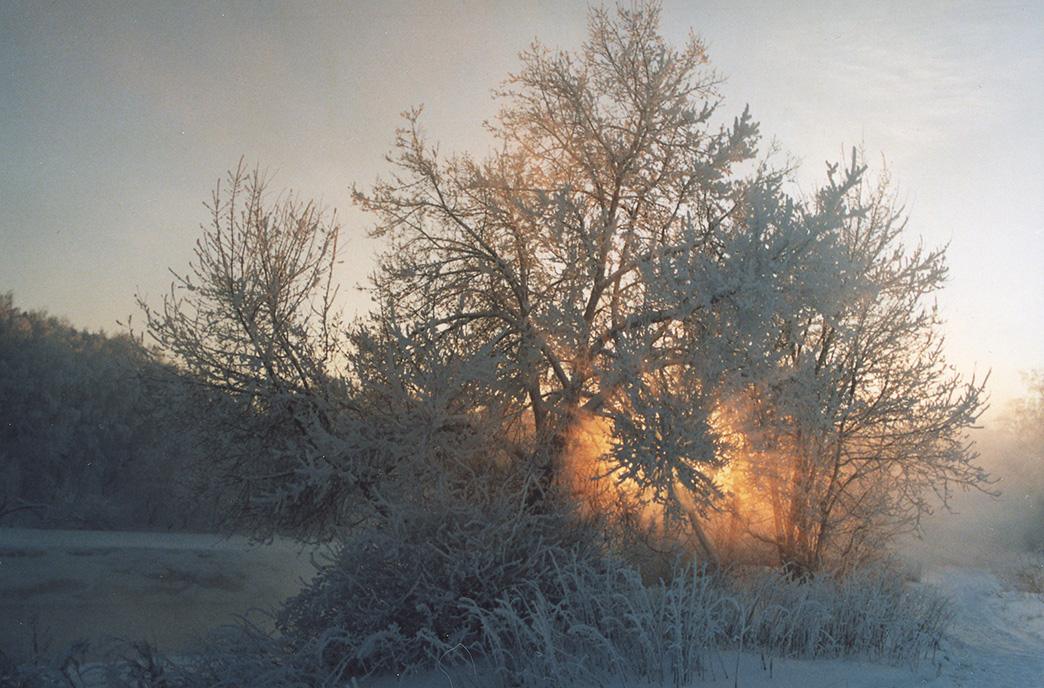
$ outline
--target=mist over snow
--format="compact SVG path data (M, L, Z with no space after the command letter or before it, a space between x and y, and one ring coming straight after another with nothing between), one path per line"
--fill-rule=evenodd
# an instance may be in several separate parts
M1044 545L1044 447L1029 441L1002 416L989 425L974 431L970 435L981 455L981 462L996 482L988 488L1000 493L996 497L977 491L955 491L949 511L940 507L925 520L924 539L910 541L903 550L905 555L923 563L962 563L980 566L995 564L1002 567L1011 558L1041 550Z

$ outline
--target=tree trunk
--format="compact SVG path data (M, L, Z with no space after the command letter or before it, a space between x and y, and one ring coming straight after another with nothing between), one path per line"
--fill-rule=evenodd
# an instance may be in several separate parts
M685 507L686 515L693 533L702 550L707 562L711 567L716 568L720 567L720 560L713 545L700 524L699 516L693 507ZM674 488L676 503L684 504L677 493L677 485Z

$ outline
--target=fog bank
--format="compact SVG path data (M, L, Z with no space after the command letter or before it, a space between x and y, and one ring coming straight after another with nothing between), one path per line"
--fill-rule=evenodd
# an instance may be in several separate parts
M940 507L925 521L923 538L904 543L902 550L905 556L923 563L952 563L988 565L992 562L1044 549L1044 447L1039 433L1020 431L1011 420L1011 414L1000 414L982 428L974 431L971 436L981 456L980 461L996 482L989 488L999 494L995 497L978 491L957 491L951 500L950 510Z

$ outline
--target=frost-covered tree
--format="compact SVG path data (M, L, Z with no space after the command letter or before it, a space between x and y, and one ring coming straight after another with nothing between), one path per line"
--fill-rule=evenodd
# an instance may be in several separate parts
M521 67L497 94L503 108L490 127L499 142L496 152L479 161L467 156L441 157L420 131L418 111L408 113L391 159L397 171L355 198L378 218L372 235L389 243L373 282L381 306L376 328L404 332L433 349L480 345L497 358L495 387L516 405L513 455L528 463L542 488L556 484L571 434L584 417L602 417L612 435L607 459L612 478L637 485L650 501L673 507L680 491L700 512L719 494L710 474L722 463L722 435L711 419L720 399L780 364L782 327L807 312L832 308L849 268L836 246L860 170L846 169L819 192L813 205L801 203L783 193L783 173L755 160L758 129L746 111L727 126L715 125L720 103L702 44L693 36L678 50L660 35L658 5L641 3L635 10L591 11L589 39L578 53L556 52L537 44L521 55Z
M148 353L127 337L80 331L59 318L15 307L12 294L0 295L0 521L64 527L133 528L206 527L205 509L185 504L178 475L195 446L200 427L177 424L178 400L152 381L163 369Z
M164 351L202 383L234 396L249 398L255 404L269 404L282 394L315 395L327 380L338 349L340 323L335 310L336 285L332 282L339 232L337 221L313 202L301 202L291 194L271 199L261 172L247 173L242 164L229 175L224 187L219 183L207 208L212 216L195 248L195 259L186 275L177 275L171 292L158 310L139 299L147 318L148 331Z
M241 162L223 184L219 182L207 207L211 217L195 247L195 258L186 274L175 274L171 292L156 309L139 296L148 332L158 349L176 366L187 393L194 395L194 404L224 441L214 443L209 466L203 466L204 480L225 490L244 524L268 531L274 526L308 535L320 530L354 492L332 475L319 490L316 482L301 477L316 458L337 452L337 442L331 439L347 398L341 393L340 376L343 328L337 307L337 287L332 278L338 255L339 226L335 217L316 204L285 193L272 198L261 172L248 172Z
M658 3L640 3L632 9L591 11L588 39L577 52L558 52L536 43L520 56L520 67L496 94L502 109L489 127L498 144L486 157L443 156L424 138L419 110L408 112L389 159L394 171L354 197L376 220L371 234L387 245L373 278L374 312L339 339L331 301L337 230L315 207L284 198L267 203L260 180L238 171L215 197L191 276L177 278L175 293L148 320L155 338L201 388L233 399L239 423L223 471L258 521L278 519L300 532L343 521L353 508L481 493L504 476L531 516L552 509L557 488L568 482L578 433L587 426L605 434L593 475L672 517L684 511L698 537L701 518L722 499L722 468L760 435L800 447L768 465L788 533L775 538L786 552L809 553L798 541L858 541L863 528L891 527L896 518L924 513L923 491L980 480L958 435L978 413L980 388L946 375L934 312L922 305L944 276L941 253L897 250L901 225L881 199L864 193L860 160L831 169L825 184L805 199L787 194L786 173L758 155L759 130L747 111L728 122L702 45L693 35L678 49L660 35ZM753 400L746 418L735 419L739 399ZM814 468L791 464L806 455Z
M476 457L495 462L503 449L504 397L491 382L497 362L488 347L460 345L436 350L391 328L376 329L342 323L335 307L337 290L333 278L339 229L334 217L291 195L270 196L260 173L247 173L241 165L215 190L188 275L177 274L170 293L156 309L139 297L151 339L178 373L169 377L194 411L193 415L213 430L207 451L195 468L198 486L228 505L230 525L265 538L278 531L308 540L329 538L345 527L386 514L390 502L417 502L434 496L481 494L491 470L475 476ZM510 476L493 470L502 482Z
M849 207L863 209L841 224L840 245L859 282L854 289L842 281L839 288L850 297L831 308L820 306L782 324L779 348L783 355L776 373L752 385L733 401L733 422L743 440L731 465L735 485L733 507L754 539L771 544L781 561L808 570L857 560L861 555L878 551L881 544L896 533L914 530L933 507L932 495L946 505L954 488L983 487L989 482L966 435L985 407L984 383L963 380L944 360L940 317L932 298L943 286L947 272L944 251L905 246L902 236L907 221L884 176L876 187L865 181L847 191Z

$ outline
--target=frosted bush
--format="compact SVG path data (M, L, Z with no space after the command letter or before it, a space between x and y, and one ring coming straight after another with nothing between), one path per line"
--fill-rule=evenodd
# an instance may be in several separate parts
M884 567L872 567L836 577L828 574L805 578L772 571L762 572L747 578L737 589L738 602L745 610L743 626L739 631L745 645L769 651L780 656L812 658L823 657L861 656L896 663L914 663L935 652L951 616L944 600L925 588L907 584L900 573Z
M504 682L519 681L529 685L568 684L597 684L613 678L645 679L657 682L684 683L707 674L718 645L726 637L739 612L733 600L724 594L720 579L698 566L677 571L671 582L645 586L636 570L606 559L593 566L591 561L573 558L558 566L556 589L562 593L560 600L549 599L540 589L531 588L526 595L501 598L493 610L471 605L471 612L481 620L485 647Z
M720 650L754 650L776 656L809 658L857 656L911 665L935 652L950 618L944 602L926 589L908 587L897 573L879 569L838 578L824 575L804 579L769 570L750 577L693 565L676 567L669 580L646 586L636 570L607 560L594 567L591 560L570 559L557 568L559 599L551 600L535 587L523 594L501 598L493 609L473 604L469 610L482 622L483 644L504 684L520 681L528 685L597 685L620 680L646 680L658 684L681 685L712 674Z
M295 648L314 647L320 662L353 676L383 671L407 672L436 666L447 653L458 647L471 648L480 655L478 609L493 609L499 599L539 592L555 600L559 581L555 567L557 560L567 557L585 558L595 551L595 535L566 514L525 514L506 503L482 507L446 506L434 511L407 507L382 527L342 542L320 567L316 577L295 597L287 601L278 615L277 626Z

